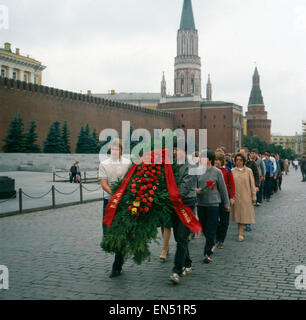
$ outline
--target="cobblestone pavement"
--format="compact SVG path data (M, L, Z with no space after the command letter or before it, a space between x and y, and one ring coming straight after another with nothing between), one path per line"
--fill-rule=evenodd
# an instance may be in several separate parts
M256 224L251 232L245 232L245 241L240 244L237 240L237 226L231 223L224 249L216 249L212 263L207 265L202 263L202 252L205 239L200 235L190 242L190 250L193 261L193 274L181 279L180 285L173 285L168 279L172 269L175 246L172 235L169 259L164 263L159 262L160 246L153 244L151 261L138 266L131 261L126 262L121 276L113 279L109 278L113 256L102 252L99 245L101 236L101 216L102 204L98 202L71 207L0 219L0 265L6 265L9 270L9 290L0 290L0 299L12 300L19 299L97 299L107 300L120 299L126 300L133 299L197 299L306 299L306 290L297 290L295 286L295 268L299 265L306 265L306 251L304 246L306 242L306 184L301 182L299 173L292 172L284 178L282 191L272 197L271 201L256 209Z

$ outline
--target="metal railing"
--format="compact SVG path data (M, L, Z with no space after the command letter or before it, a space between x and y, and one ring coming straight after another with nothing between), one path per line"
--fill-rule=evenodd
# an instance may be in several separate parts
M58 189L53 185L51 187L48 191L43 194L39 196L30 195L24 192L22 188L19 188L18 193L18 202L19 206L18 211L2 213L0 213L0 217L17 214L17 213L22 214L20 213L28 212L26 213L37 211L37 209L42 210L46 210L52 208L62 207L64 206L80 204L96 201L103 200L104 196L104 192L100 185L96 189L92 190L85 187L81 181L78 186L72 191L68 192L64 192ZM24 201L24 197L34 200L38 200L43 198L49 195L51 192L51 202L50 206L46 206L37 208L32 208L24 210L23 207ZM73 194L77 192L79 190L79 201L73 202L69 202L60 204L56 204L56 195L57 193L61 195L68 196ZM102 190L102 196L98 198L90 199L84 201L84 190L90 193L97 192L98 190ZM17 197L14 194L13 196L0 202L0 204L7 202Z

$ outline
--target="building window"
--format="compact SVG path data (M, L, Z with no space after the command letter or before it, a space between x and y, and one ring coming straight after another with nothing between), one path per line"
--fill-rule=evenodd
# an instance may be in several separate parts
M213 119L216 119L216 115L215 116L214 114Z
M181 79L181 92L183 95L184 91L184 79Z
M13 72L13 79L16 80L17 78L17 73L15 72Z
M24 82L28 82L28 78L27 74L24 74Z
M1 69L1 77L5 78L3 77L5 77L5 70L3 69Z
M37 84L37 78L38 77L34 76L34 84Z
M181 114L181 117L184 118L184 114Z
M226 115L224 115L224 119L226 119Z
M194 79L192 79L191 82L191 93L194 94Z

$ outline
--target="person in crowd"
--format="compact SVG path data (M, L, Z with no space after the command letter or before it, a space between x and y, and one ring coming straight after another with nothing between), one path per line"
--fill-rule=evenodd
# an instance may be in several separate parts
M238 153L235 155L235 159L236 167L232 171L234 179L235 185L235 203L231 208L230 221L238 223L238 241L240 242L244 241L243 231L246 224L255 224L255 213L253 204L256 203L256 190L255 183L253 175L252 170L246 166L246 159L243 153Z
M302 178L302 182L306 182L306 155L304 155L301 162L301 166Z
M276 170L274 170L272 184L272 194L273 194L277 193L278 189L278 177L280 173L280 165L278 161L277 162L276 154L274 153L272 153L271 156L273 164L273 166L276 166ZM274 162L273 160L274 158Z
M281 191L282 182L282 178L284 173L284 161L281 159L280 158L279 154L275 154L276 163L278 168L277 171L276 188L277 191L279 189Z
M76 179L79 184L81 181L81 172L80 168L79 161L76 162L76 168L77 170Z
M180 276L185 276L192 273L192 261L189 254L188 241L188 237L190 233L190 229L186 227L174 211L171 215L172 221L174 238L177 244L174 262L173 272L170 277L171 281L177 285L180 281ZM197 176L189 174L189 170L192 166L187 162L187 143L185 143L185 148L182 150L179 143L174 143L173 153L174 157L177 161L179 169L179 176L177 184L183 203L192 210L194 210L196 201L196 192Z
M226 185L228 196L230 200L230 205L234 205L235 201L235 184L232 173L231 169L225 165L225 161L224 154L216 152L215 157L215 167L221 170ZM217 248L222 249L224 248L224 242L227 234L229 223L229 211L225 210L225 205L222 201L219 206L219 210L218 225L216 234L216 238Z
M103 192L104 190L103 211L103 221L105 214L107 205L112 196L113 193L111 188L112 184L118 181L118 179L123 179L126 174L131 166L131 161L122 157L122 141L119 139L115 139L111 144L110 153L110 157L102 161L99 166L99 179ZM112 271L110 275L111 278L115 277L120 276L124 262L124 258L120 251L115 254L115 259L112 267ZM107 228L104 224L102 225L103 231L103 236L107 235Z
M296 159L292 162L296 172L298 169L299 163L298 159Z
M259 188L258 188L256 205L259 206L262 202L263 187L265 178L265 174L266 174L265 170L265 166L263 162L261 157L260 157L257 149L253 149L251 152L251 158L256 164L258 169L259 175L259 180L260 178L259 184Z
M76 179L77 171L76 163L73 163L73 164L70 169L70 183L74 182L75 183L76 183Z
M255 162L251 158L247 147L243 147L242 149L241 147L239 152L243 154L246 160L246 166L252 170L253 175L255 183L256 192L260 191L259 190L260 184L260 178L259 171ZM246 231L252 231L251 225L247 224L246 223L245 230Z
M199 152L197 151L192 154L192 160L195 166L199 166L200 164L200 159ZM188 237L188 241L194 240L195 238L195 232L191 231L190 235ZM194 213L197 217L197 205L195 205Z
M198 177L198 187L197 191L198 197L198 215L206 240L204 248L204 254L203 263L209 263L212 261L211 256L214 250L216 234L218 226L219 209L222 201L226 211L230 211L230 203L224 179L221 171L214 166L215 158L215 153L208 150L206 158L202 153L201 158L202 164L206 164L207 168L206 172Z
M285 175L287 175L289 171L289 163L288 159L285 159L284 162L284 167Z
M264 199L268 202L270 201L272 189L272 184L274 173L273 175L274 169L273 164L271 160L270 159L270 152L266 150L265 155L264 162L266 171L266 175L264 185Z

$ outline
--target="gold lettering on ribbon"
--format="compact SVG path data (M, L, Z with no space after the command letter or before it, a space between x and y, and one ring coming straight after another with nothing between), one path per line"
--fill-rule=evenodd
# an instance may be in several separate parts
M186 211L184 210L186 209L181 209L181 212L184 217L186 222L189 224L191 221L191 220L188 215Z

